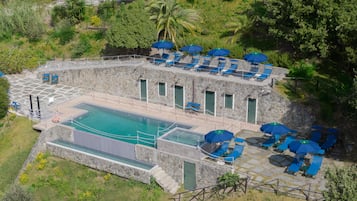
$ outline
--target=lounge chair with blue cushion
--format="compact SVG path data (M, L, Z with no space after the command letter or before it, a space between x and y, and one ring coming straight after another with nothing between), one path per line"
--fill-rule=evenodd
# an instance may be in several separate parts
M200 57L198 56L193 56L191 62L192 63L189 63L183 66L183 69L188 70L193 68L199 63Z
M290 174L294 174L298 172L304 163L304 160L302 159L294 158L293 162L290 164L286 171L286 172Z
M51 84L57 84L58 82L58 80L59 78L57 74L52 74L51 77Z
M255 78L259 81L262 81L266 79L270 76L272 72L272 68L269 68L265 67L262 74Z
M159 65L166 62L166 60L168 60L170 56L169 54L165 53L163 53L161 57L162 58L154 58L153 63L157 65Z
M50 80L50 74L48 73L44 73L42 77L42 81L45 82L49 82Z
M176 64L181 60L182 56L180 53L176 52L175 51L173 60L166 60L166 66L172 66Z
M305 176L313 177L316 176L316 175L320 169L322 164L323 158L322 156L315 155L312 157L312 161L311 164L307 169L304 174L305 174Z
M236 159L242 155L244 148L244 146L242 145L236 144L233 150L225 157L224 156L224 161L228 163L233 163Z
M311 132L310 140L315 142L318 143L319 143L319 142L321 138L321 132L317 130Z
M325 150L326 151L333 147L336 143L337 142L337 138L336 135L332 134L329 134L327 137L325 142L321 145L321 149Z
M227 141L228 142L223 142L223 143L218 149L213 152L214 153L208 154L211 156L209 157L216 158L220 157L225 153L226 153L229 147L229 142Z
M238 66L238 60L234 59L232 59L230 60L231 64L229 68L230 69L228 69L224 71L222 71L222 75L228 75L232 74L237 70Z
M224 68L226 64L226 59L224 58L220 58L218 59L218 63L217 67L216 67L211 70L210 69L210 73L220 73Z
M200 108L201 104L193 102L188 102L186 105L185 110L193 111L195 112L199 112L200 110Z
M280 137L280 135L274 135L272 136L264 142L262 143L262 147L267 149L275 144L279 141Z
M252 65L252 66L249 72L244 72L243 74L243 78L245 79L249 79L255 76L258 71L259 71L259 67L256 65Z
M295 137L293 136L287 136L282 144L281 144L276 147L276 151L283 152L288 149L288 145L293 141L295 140Z
M198 71L208 71L209 67L210 69L211 57L209 56L204 56L203 59L203 63L196 68L195 70Z

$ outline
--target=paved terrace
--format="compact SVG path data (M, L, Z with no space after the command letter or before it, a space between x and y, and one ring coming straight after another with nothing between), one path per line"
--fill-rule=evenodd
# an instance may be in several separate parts
M238 172L248 174L253 180L265 182L274 179L280 179L281 185L300 186L305 184L312 183L312 191L318 191L323 190L326 181L322 177L327 166L340 166L342 162L325 157L322 168L316 178L307 178L299 174L295 176L284 173L286 166L290 164L293 158L293 154L289 152L282 154L269 150L262 149L259 144L265 140L262 133L258 132L259 126L233 120L222 117L215 117L203 114L192 113L188 113L178 109L157 104L152 104L136 100L113 96L106 94L85 91L85 90L60 84L56 85L50 85L46 83L42 83L41 79L36 77L37 72L26 72L22 74L12 75L5 75L10 83L10 97L12 101L18 101L22 107L18 112L25 115L29 115L28 111L29 107L28 95L39 96L41 101L42 114L46 114L35 127L38 129L47 129L56 124L51 121L56 115L62 121L73 118L73 117L82 113L83 111L72 107L78 104L84 102L144 115L192 125L194 126L193 130L204 134L209 131L215 129L226 129L235 132L237 136L246 139L247 143L242 157L236 160L233 166ZM49 104L48 97L54 97L54 101ZM135 64L139 66L142 62ZM34 106L35 110L38 107Z

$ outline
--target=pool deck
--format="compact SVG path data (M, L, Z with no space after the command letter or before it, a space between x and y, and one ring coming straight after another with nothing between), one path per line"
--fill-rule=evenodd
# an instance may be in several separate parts
M323 175L327 167L341 166L344 163L337 159L328 156L324 158L322 168L315 178L308 178L299 173L296 176L285 173L285 169L291 162L294 155L288 151L282 154L274 151L261 148L260 143L265 140L263 133L258 131L260 126L221 117L216 117L200 113L191 113L178 109L161 105L148 103L138 100L129 99L96 92L89 92L82 89L60 84L56 85L50 85L41 81L32 74L28 72L23 74L13 75L5 75L10 83L10 100L22 102L22 110L17 112L26 116L28 113L29 104L27 100L29 94L36 96L41 96L42 113L46 115L40 120L37 119L38 123L34 127L40 130L47 129L55 125L53 122L54 118L64 121L81 114L82 110L74 108L75 105L85 102L101 106L143 115L175 122L191 125L193 126L192 130L203 134L215 129L226 129L234 132L238 136L245 139L247 143L242 156L235 161L232 167L237 171L241 173L248 174L252 180L262 182L270 181L278 178L283 185L295 186L297 187L312 183L311 190L316 191L324 190L326 181L323 177ZM53 102L46 102L49 97L55 97Z

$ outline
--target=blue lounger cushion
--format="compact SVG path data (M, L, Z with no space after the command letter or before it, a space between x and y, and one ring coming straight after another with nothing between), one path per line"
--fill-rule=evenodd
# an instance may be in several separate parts
M319 143L320 140L322 135L320 131L312 131L310 138L310 140L315 142L318 143Z
M267 149L275 144L279 141L280 137L279 135L274 135L269 138L269 139L262 143L262 147Z
M305 176L309 176L312 177L316 175L320 169L321 165L322 165L323 157L316 155L314 155L312 159L311 165L308 168L305 172Z
M161 58L154 58L153 63L157 65L160 65L161 63L165 63L167 59L168 59L170 55L166 53L163 53Z
M225 153L227 152L229 146L229 142L224 142L219 148L212 153L211 152L210 157L215 158L217 158L221 156Z
M287 136L282 144L278 145L276 149L277 151L282 152L283 152L288 149L288 146L291 142L295 140L295 137L291 136Z
M321 145L321 149L326 150L330 149L331 148L336 144L337 140L337 139L336 135L332 134L330 134L329 136L328 134L326 141Z
M234 148L231 153L230 153L224 158L225 162L229 163L233 163L236 159L242 155L244 148L244 146L242 145L236 144Z
M200 110L200 108L201 104L193 102L188 102L185 108L185 110L191 110L197 112L201 111Z
M294 174L298 172L302 166L304 162L304 160L302 159L298 160L296 157L287 169L287 171L286 169L287 173L292 174Z

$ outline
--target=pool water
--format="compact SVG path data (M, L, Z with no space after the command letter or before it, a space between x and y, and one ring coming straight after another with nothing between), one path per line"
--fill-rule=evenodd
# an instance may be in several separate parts
M71 126L79 130L95 134L136 144L141 144L153 146L156 144L156 138L162 135L168 131L176 127L180 127L191 128L188 126L176 124L177 125L172 126L174 122L165 121L134 114L92 105L83 103L76 106L76 108L82 109L88 112L70 121L64 122L65 125Z
M188 129L175 128L167 133L161 138L163 139L174 142L192 146L198 146L204 143L204 135L187 130Z

